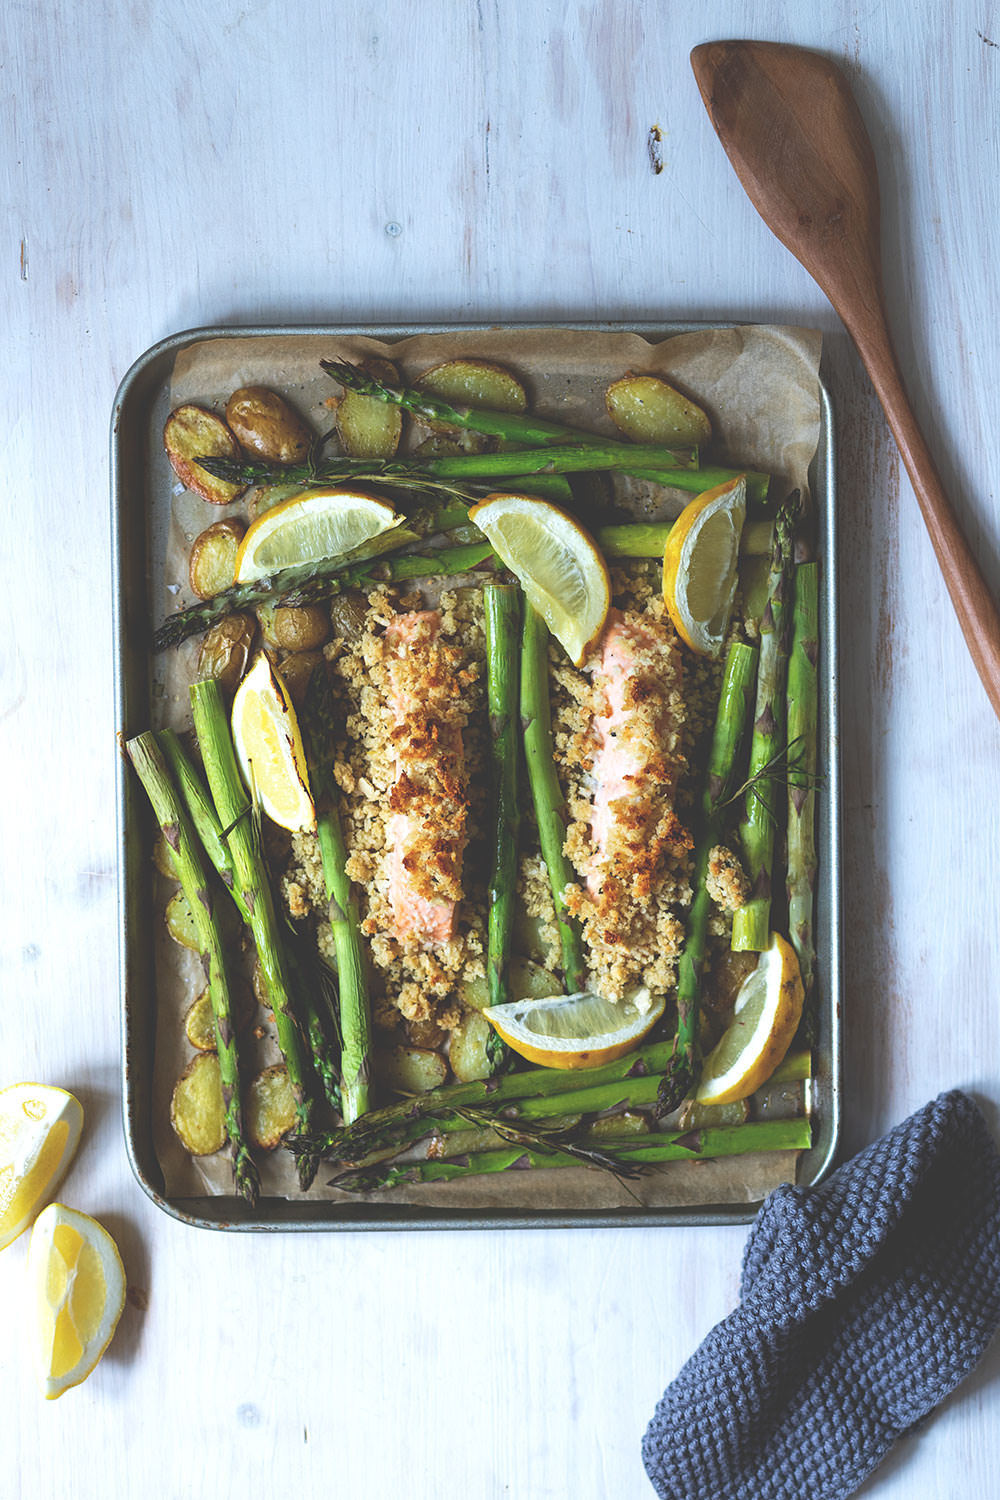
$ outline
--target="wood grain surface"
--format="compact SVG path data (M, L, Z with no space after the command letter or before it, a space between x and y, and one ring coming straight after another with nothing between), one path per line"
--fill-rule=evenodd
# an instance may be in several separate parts
M210 1L209 5L10 0L2 15L5 247L2 293L5 501L0 512L0 770L0 1082L36 1078L73 1088L87 1109L85 1137L62 1197L103 1220L122 1246L131 1293L118 1335L94 1377L52 1405L36 1395L23 1344L25 1241L0 1254L0 1495L91 1499L140 1492L159 1500L239 1496L264 1483L275 1495L553 1500L648 1496L639 1443L661 1389L736 1299L744 1229L237 1236L186 1229L152 1206L130 1176L120 1121L108 429L114 390L132 362L156 340L186 327L238 323L725 318L794 322L822 328L836 416L841 505L846 1028L845 1152L855 1151L946 1087L968 1087L1000 1127L999 887L1000 730L966 650L897 451L846 334L815 285L752 210L710 126L687 60L696 43L741 35L813 46L847 68L880 169L888 315L907 386L965 533L995 596L1000 590L1000 400L996 375L996 225L1000 211L1000 9L994 0L857 0L541 3L513 0ZM905 1440L861 1493L918 1500L993 1500L1000 1457L1000 1347L922 1432Z

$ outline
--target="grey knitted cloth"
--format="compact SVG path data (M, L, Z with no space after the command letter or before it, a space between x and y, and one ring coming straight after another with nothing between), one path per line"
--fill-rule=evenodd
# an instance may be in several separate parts
M812 1189L779 1188L764 1202L745 1248L739 1307L712 1331L661 1398L642 1444L646 1471L661 1500L839 1500L854 1493L899 1436L921 1422L976 1364L1000 1323L1000 1159L974 1100L957 1090L942 1095Z

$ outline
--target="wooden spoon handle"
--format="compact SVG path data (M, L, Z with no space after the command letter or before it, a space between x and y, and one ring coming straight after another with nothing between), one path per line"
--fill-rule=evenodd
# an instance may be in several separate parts
M939 564L972 659L996 714L1000 718L1000 614L978 563L959 526L927 444L909 403L886 326L854 328L838 307L852 337L886 415L911 482Z

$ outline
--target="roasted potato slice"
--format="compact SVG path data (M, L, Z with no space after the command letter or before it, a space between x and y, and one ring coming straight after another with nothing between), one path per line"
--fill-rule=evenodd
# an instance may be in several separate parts
M447 1076L447 1064L440 1054L431 1050L399 1044L376 1054L374 1071L376 1081L392 1093L409 1094L419 1094L440 1086Z
M274 612L270 624L270 634L278 648L292 652L314 651L326 643L331 633L330 613L327 607L320 603L297 607L278 607Z
M512 1000L540 999L561 993L562 981L558 976L530 959L515 955L511 960L508 981ZM488 983L486 977L469 977L458 984L459 997L467 1010L481 1011L490 1004Z
M245 1103L247 1132L252 1145L263 1150L273 1150L295 1125L296 1114L294 1094L285 1064L277 1064L266 1069L255 1077L247 1090Z
M278 668L282 680L296 709L303 706L314 671L324 663L322 651L315 651L297 651L284 656Z
M300 462L307 459L314 438L308 426L284 398L271 389L261 386L246 386L233 392L226 405L226 422L241 446L251 454L276 462L287 463Z
M157 835L153 848L152 859L154 866L160 874L169 879L176 880L176 871L171 850L166 838L161 829Z
M653 443L668 446L705 446L711 439L711 424L705 412L666 381L656 376L628 374L608 387L605 398L606 406L610 418L624 435L637 443Z
M451 1034L449 1049L449 1062L455 1078L461 1083L489 1077L492 1070L486 1048L493 1030L479 1010L471 1010L465 1013Z
M170 1116L172 1126L182 1144L189 1153L196 1156L210 1155L220 1150L226 1142L225 1114L219 1061L215 1052L199 1052L191 1061L175 1085L171 1099Z
M699 1103L692 1099L684 1102L676 1123L676 1130L689 1130L710 1126L739 1125L745 1123L749 1117L749 1101L745 1099L717 1105Z
M405 1032L408 1043L418 1048L437 1050L443 1046L449 1034L430 1016L417 1019L408 1019L405 1023Z
M336 427L341 444L348 455L359 458L383 459L392 457L398 449L403 427L403 409L371 396L348 390L336 405ZM365 371L384 385L398 385L398 371L390 361L371 359L361 362Z
M519 414L527 409L527 394L521 382L506 368L493 362L467 359L455 359L430 368L422 374L415 383L417 389L425 391L452 405ZM455 431L451 424L427 422L436 431Z
M368 610L368 604L366 596L354 590L333 596L329 601L329 610L333 634L350 642L362 635Z
M215 679L225 697L232 697L247 667L256 631L256 623L251 615L237 612L225 616L206 632L202 639L198 655L197 674L199 680Z
M191 951L198 952L198 939L193 914L183 890L177 890L170 899L165 909L165 920L168 933L174 941Z
M199 598L208 599L230 587L235 579L236 557L246 529L241 521L227 518L213 523L196 537L189 557L189 576L192 589Z
M185 1033L190 1044L199 1051L216 1051L217 1047L214 1017L209 990L205 988L196 998L186 1012L184 1021ZM238 1027L245 1027L249 1020L252 1008L249 991L239 984L233 988L230 997L233 1023Z
M163 442L169 460L177 476L187 488L213 504L226 505L238 499L246 487L214 478L195 462L200 456L216 456L238 459L242 456L239 443L222 418L206 408L190 403L176 408L169 416L164 427Z

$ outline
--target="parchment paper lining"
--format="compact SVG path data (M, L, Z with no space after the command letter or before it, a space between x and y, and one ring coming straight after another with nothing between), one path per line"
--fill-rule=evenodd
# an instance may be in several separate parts
M749 326L687 333L655 344L637 334L556 329L474 330L418 335L389 344L364 336L279 335L205 341L183 350L175 361L169 405L191 400L222 410L231 391L244 384L261 384L282 392L319 432L333 425L326 401L339 390L319 369L320 358L392 357L408 382L432 365L461 354L500 360L525 380L534 412L611 436L618 436L603 407L604 388L627 371L664 374L707 409L714 429L713 461L764 469L775 476L780 494L798 488L808 495L808 470L818 445L820 333L798 328ZM665 1164L626 1186L592 1169L505 1173L500 1176L392 1189L391 1202L465 1209L581 1210L752 1203L795 1176L796 1153L770 1153L727 1160ZM153 1110L154 1141L169 1198L231 1193L231 1171L226 1153L194 1160L183 1151L168 1122L172 1085L193 1055L183 1031L183 1014L204 983L197 960L170 940L157 923L157 1023ZM211 506L180 486L159 454L153 466L169 508L163 564L154 556L153 600L157 620L192 601L186 566L192 541L205 526L242 508ZM190 726L187 690L198 645L191 641L153 663L156 725ZM262 1193L267 1197L300 1198L288 1152L277 1151L261 1159ZM325 1185L331 1172L322 1168L308 1196L346 1205L361 1200ZM246 1059L252 1072L279 1058L273 1037L268 1035ZM156 908L161 911L174 887L157 875ZM667 497L665 513L676 513L685 497Z

